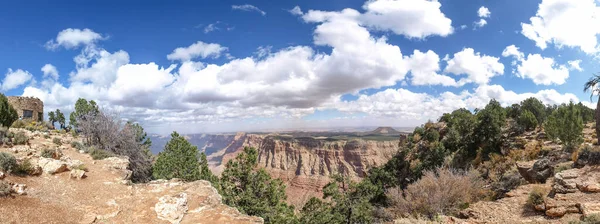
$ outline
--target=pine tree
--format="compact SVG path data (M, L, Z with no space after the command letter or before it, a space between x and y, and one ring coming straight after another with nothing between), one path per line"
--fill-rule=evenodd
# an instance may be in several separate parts
M156 161L153 167L153 176L157 179L166 179L179 178L188 181L193 181L201 179L200 166L199 162L200 156L197 147L189 143L184 137L179 135L176 131L171 134L171 140L166 145L163 152L159 153Z
M287 198L285 191L285 186L281 180L277 179L272 179L264 169L257 169L258 159L258 153L256 149L247 147L235 159L228 162L220 180L220 192L223 197L224 202L230 206L236 207L240 211L250 215L262 217L266 223L299 223L294 214L294 207L287 205L285 201Z

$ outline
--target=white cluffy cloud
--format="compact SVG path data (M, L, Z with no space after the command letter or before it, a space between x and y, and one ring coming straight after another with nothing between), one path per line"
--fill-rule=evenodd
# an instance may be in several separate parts
M357 20L363 24L373 29L388 31L389 30L399 35L403 35L412 38L423 38L434 35L444 36L444 37L453 33L452 20L446 17L440 8L442 4L435 0L372 0L366 2L362 7L367 11L363 14L353 13L348 14L355 14ZM318 12L309 11L309 14L318 15Z
M206 43L199 41L187 47L180 47L174 50L171 54L167 55L167 59L171 60L188 61L195 58L199 57L203 59L210 57L215 58L220 57L223 52L229 49L226 47L222 47L221 45L213 43Z
M232 9L234 10L249 11L254 11L259 13L264 16L266 15L266 12L263 11L257 7L253 5L247 4L243 5L232 5Z
M574 60L572 61L568 61L568 62L570 69L580 71L580 72L584 70L580 67L580 62L581 64L582 60Z
M69 28L59 32L56 39L50 40L45 44L45 47L50 50L56 49L59 47L63 47L67 49L70 49L93 44L98 41L106 38L90 29L77 29Z
M508 57L512 56L516 60L512 62L513 66L517 65L516 71L513 71L518 77L531 79L536 85L551 85L553 84L560 85L565 83L569 76L569 69L567 66L558 64L553 58L544 57L539 54L529 54L525 57L524 53L520 52L518 47L511 45L506 47L502 54L504 57ZM575 61L570 61L571 69L579 70L579 62Z
M480 19L479 20L474 22L474 29L476 28L480 28L486 25L487 25L487 21L483 18L489 18L491 14L491 13L487 7L481 6L478 10L478 17L480 17Z
M559 48L564 46L578 48L584 52L590 54L598 52L599 48L597 35L600 34L600 7L596 0L542 0L535 16L530 18L530 22L521 24L522 28L521 33L528 38L534 41L539 48L543 49L547 48L548 44L554 44Z
M478 10L478 16L482 18L486 18L490 17L491 13L488 8L487 8L483 6L481 6Z
M45 64L41 69L42 72L44 77L49 77L55 80L57 80L59 76L57 68L51 64Z
M15 71L9 68L7 73L6 73L1 86L2 91L8 91L16 88L26 83L31 80L33 78L32 74L27 71L26 71L19 69Z
M499 62L499 58L486 55L481 55L478 51L477 53L471 48L466 48L461 51L454 54L453 58L448 60L445 72L457 75L464 74L468 76L459 80L458 84L463 85L467 83L475 83L481 85L489 83L491 78L497 76L504 74L504 65Z

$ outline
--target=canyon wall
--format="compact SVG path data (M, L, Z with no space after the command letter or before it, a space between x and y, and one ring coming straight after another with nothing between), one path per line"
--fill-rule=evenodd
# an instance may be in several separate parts
M273 177L282 179L287 185L288 201L296 207L300 207L313 196L321 197L321 190L330 180L331 174L340 174L348 176L357 181L364 177L368 170L373 167L382 165L392 157L398 149L399 140L389 141L364 140L359 138L348 140L315 139L310 137L294 138L283 138L279 136L269 135L238 133L227 146L213 153L208 156L213 171L218 174L223 170L225 164L241 152L245 146L257 148L259 155L259 167L265 168ZM223 143L213 143L219 145L226 145Z

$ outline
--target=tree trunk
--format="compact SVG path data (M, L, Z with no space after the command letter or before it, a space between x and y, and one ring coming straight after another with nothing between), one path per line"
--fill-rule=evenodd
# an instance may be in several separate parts
M598 103L596 103L596 136L597 140L598 140L596 144L600 144L600 95L598 98Z

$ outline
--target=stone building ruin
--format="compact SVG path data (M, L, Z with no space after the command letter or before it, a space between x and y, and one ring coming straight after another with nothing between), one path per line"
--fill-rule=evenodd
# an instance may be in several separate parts
M8 101L11 106L15 109L20 119L29 119L37 121L43 121L43 117L44 113L43 108L44 108L43 103L40 99L33 97L12 96L8 96Z

